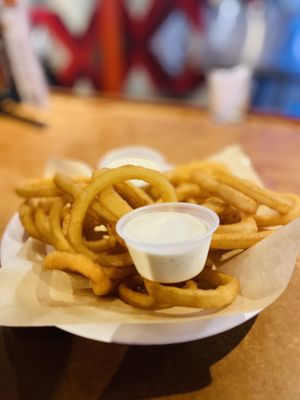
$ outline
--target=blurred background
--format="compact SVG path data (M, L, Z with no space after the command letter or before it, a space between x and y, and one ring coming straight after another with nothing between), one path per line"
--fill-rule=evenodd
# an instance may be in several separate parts
M207 106L207 75L213 68L228 68L242 64L248 66L253 73L251 99L251 106L260 112L277 113L292 117L300 117L300 0L71 0L27 0L25 4L29 25L29 40L50 85L71 90L83 96L98 92L116 93L131 98L156 99L173 99L202 106ZM0 42L0 92L4 93L5 82L9 81L7 64L11 64L11 58L5 56L5 43ZM4 6L13 7L14 1L2 0ZM14 91L12 78L9 92ZM2 17L2 33L5 25Z

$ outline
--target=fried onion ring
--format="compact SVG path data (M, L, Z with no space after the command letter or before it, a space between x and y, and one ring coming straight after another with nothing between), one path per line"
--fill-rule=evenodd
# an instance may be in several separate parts
M116 192L112 186L110 186L106 188L99 194L99 201L101 204L103 206L109 211L114 214L117 218L118 219L128 212L132 211L132 207L130 207L128 203Z
M49 217L44 210L40 204L36 207L34 214L34 220L36 227L40 233L42 237L46 240L48 244L52 244L52 238L49 220Z
M217 228L216 233L216 234L221 233L240 233L253 232L257 232L257 225L254 218L252 217L246 217L239 222L232 224L221 225Z
M239 289L239 281L234 277L205 267L204 269L198 277L196 281L200 280L217 287L213 289L204 290L199 288L195 289L195 285L189 282L186 287L182 287L182 288L170 285L160 284L160 283L144 279L145 286L149 294L158 301L162 302L166 301L173 306L178 306L200 308L220 308L230 304L237 296Z
M249 181L228 173L224 171L215 171L215 175L218 180L226 184L244 194L249 196L254 199L257 203L266 205L273 209L277 210L278 212L283 214L287 212L291 209L293 202L288 198L283 195L261 187Z
M107 237L109 238L102 238L98 240L89 240L83 239L83 241L86 247L91 250L95 252L101 252L105 251L114 247L116 243L116 239L114 235L112 234L111 234Z
M24 201L19 207L19 211L18 209L20 220L21 222L29 236L47 243L47 241L42 235L37 228L34 221L34 208L31 202L27 201Z
M224 201L233 206L239 208L239 209L248 213L253 214L256 212L258 205L252 198L226 184L218 182L216 179L209 175L198 171L192 175L193 181L198 184L213 195L220 198Z
M208 197L204 203L202 203L202 206L209 208L219 215L224 212L227 206L225 202L222 200L215 197Z
M255 219L258 226L261 227L278 226L287 224L292 221L296 218L300 216L300 197L296 195L292 194L286 194L285 196L290 199L293 203L292 207L287 214L279 214L279 213L272 215L254 215L254 219Z
M173 187L162 174L156 171L136 166L123 166L118 168L107 170L99 176L98 176L78 195L74 201L71 212L71 216L68 235L71 245L79 252L88 255L93 259L97 259L97 254L89 250L84 244L82 238L82 226L85 215L90 205L94 199L102 190L111 185L130 179L139 179L147 181L149 184L158 186L161 192L162 197L164 201L169 202L176 201L176 195Z
M112 267L102 266L103 269L107 277L111 280L116 280L123 279L127 277L136 273L136 269L134 265L129 265L131 266L116 267Z
M208 193L204 191L197 184L193 183L184 182L177 186L176 191L178 201L185 201L190 198L199 198L203 197L204 199L208 197Z
M82 254L75 254L64 252L54 251L46 256L44 260L44 265L45 269L54 269L64 271L69 271L80 274L85 277L90 281L92 289L95 295L105 295L111 293L115 288L115 284L109 280L100 265L98 265L86 256Z
M274 233L274 231L270 230L266 230L264 231L255 232L237 233L238 232L230 233L214 233L212 239L210 249L221 249L225 250L240 249L245 249L250 247Z
M70 252L74 252L74 250L64 235L62 229L62 214L65 203L63 198L57 198L53 204L49 216L49 222L52 235L52 242L54 246L57 250Z
M16 187L16 193L20 196L24 198L43 197L50 197L61 196L61 191L55 184L52 180L44 179L38 179L36 180L32 180L20 185Z
M133 262L130 255L128 251L127 250L122 253L114 254L109 254L105 251L100 253L96 256L97 260L101 265L111 267L119 267L117 268L127 267L133 264Z
M83 188L80 184L74 182L68 178L61 174L56 174L54 177L54 181L55 183L64 193L69 195L74 199L80 194ZM115 215L101 205L98 201L94 201L91 205L91 209L98 215L106 220L111 222L115 222L117 219Z
M145 289L143 279L139 276L135 276L127 279L120 284L118 289L120 298L126 303L132 306L140 309L149 310L156 310L170 307L171 306L164 301L159 301L153 298Z
M217 162L205 161L200 161L196 160L183 165L179 165L172 170L165 173L168 178L172 184L179 184L183 182L190 181L192 174L198 171L206 172L204 173L209 174L213 174L218 170L222 171L226 171L228 170L226 166L222 164Z
M115 189L119 194L119 195L123 197L131 207L136 208L148 205L153 204L153 200L152 199L143 189L136 186L132 183L128 181L126 182L119 183L115 185L114 184Z

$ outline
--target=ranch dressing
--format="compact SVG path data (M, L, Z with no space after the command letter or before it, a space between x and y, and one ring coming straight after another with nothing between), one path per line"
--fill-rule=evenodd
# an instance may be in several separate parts
M191 239L206 232L206 226L203 221L189 214L174 211L170 212L164 211L159 211L157 212L140 215L128 222L124 228L124 232L128 237L133 239L138 237L142 241L149 244L168 243L173 243Z
M125 241L131 256L138 271L144 278L164 283L173 283L190 279L200 273L204 266L208 252L212 234L218 225L218 218L212 211L200 206L184 203L164 203L143 207L135 210L127 214L118 221L117 228L118 233Z

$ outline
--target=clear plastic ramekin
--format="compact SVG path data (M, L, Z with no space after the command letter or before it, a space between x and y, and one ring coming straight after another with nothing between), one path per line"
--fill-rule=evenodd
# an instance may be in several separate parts
M208 208L198 205L187 203L175 202L173 203L162 203L138 208L124 215L117 223L116 228L118 235L124 240L135 265L140 275L147 279L163 283L174 283L184 281L192 278L199 274L204 267L213 233L217 228L219 224L219 219L217 214ZM134 238L128 235L124 230L127 223L138 216L148 213L163 212L176 212L188 214L199 219L206 225L206 232L192 238L180 241L157 243L151 243L142 240L138 237ZM151 230L151 224L146 228Z

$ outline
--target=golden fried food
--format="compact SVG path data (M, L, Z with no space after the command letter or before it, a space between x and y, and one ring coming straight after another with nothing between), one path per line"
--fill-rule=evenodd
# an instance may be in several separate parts
M116 280L122 280L127 277L133 275L137 273L136 269L134 265L130 265L128 266L117 267L109 266L102 266L103 269L106 275L109 279L113 281Z
M280 214L275 212L274 214L260 215L255 215L254 217L258 226L260 227L264 227L277 226L284 225L292 221L300 215L300 197L294 194L285 194L286 198L290 200L292 205L288 212L284 214Z
M237 249L245 249L250 247L274 233L276 231L270 230L263 230L265 231L253 232L245 232L223 233L214 233L211 243L211 249L224 249L228 250Z
M62 214L65 203L63 198L57 198L54 202L49 215L49 220L50 228L52 236L52 243L57 250L70 252L74 252L74 250L64 235L62 229Z
M176 201L176 194L173 187L161 173L141 167L133 166L124 166L110 170L107 170L102 174L93 179L93 181L86 187L82 191L73 202L69 227L68 238L72 246L79 252L88 255L94 260L98 258L97 254L90 251L84 244L82 238L82 225L87 211L90 205L98 194L109 186L121 182L131 179L139 179L144 180L150 184L158 186L164 201L169 202Z
M162 302L167 299L168 303L173 306L177 306L201 308L209 308L224 307L232 302L237 296L239 289L239 284L236 278L220 272L207 268L206 267L195 280L191 280L187 282L186 286L180 287L169 285L160 284L160 283L148 280L144 280L145 286L149 294L156 300ZM198 288L198 280L207 283L215 288L206 290Z
M132 265L133 263L128 251L126 249L124 252L116 254L108 254L108 253L104 251L96 255L96 258L99 263L104 266L119 267L117 268L126 267Z
M203 172L207 174L212 174L218 171L228 171L227 167L220 163L214 162L201 161L195 160L197 161L190 162L186 164L180 165L176 167L172 170L167 172L166 175L172 184L175 185L179 184L183 182L191 181L192 174L197 171Z
M56 186L52 180L44 179L40 179L38 180L32 180L20 185L16 187L16 193L21 197L25 198L44 197L52 197L59 196L61 193L60 189Z
M119 285L119 295L122 300L126 303L136 308L147 310L156 310L160 309L169 308L170 304L166 303L165 300L161 301L155 299L146 291L143 280L139 275L128 278Z
M205 199L209 196L208 192L200 188L199 185L195 184L196 183L183 182L176 187L176 192L178 200L179 201L186 201L187 199L194 198L200 198Z
M101 238L96 240L88 240L84 238L84 243L86 247L93 251L97 252L101 252L114 248L117 242L117 240L115 235L111 227L108 225L105 232L101 232ZM95 230L92 232L95 233ZM94 229L97 228L96 226Z
M223 213L224 213L228 206L227 205L224 201L216 197L210 197L208 195L204 202L202 202L202 206L209 208L219 215Z
M29 201L24 201L19 207L19 214L20 220L25 229L29 236L42 241L47 242L45 238L43 236L39 231L35 223L34 218L34 214L35 210L33 204Z
M224 183L246 195L248 195L258 203L266 205L275 210L281 213L286 213L291 209L293 202L289 198L261 187L251 182L233 175L229 173L222 171L215 171L215 176L220 182Z
M201 187L206 190L212 195L221 199L230 205L235 207L245 212L250 214L254 214L257 210L258 205L255 200L241 192L225 184L219 182L213 177L200 171L193 173L192 180L196 183Z
M100 192L99 197L99 201L101 205L107 209L116 216L117 220L118 219L127 213L131 211L132 211L132 207L116 192L112 186L109 186Z
M34 212L34 222L36 227L40 234L45 240L48 244L52 244L53 239L52 236L49 219L49 212L47 213L43 207L39 204L38 204Z
M217 234L234 233L240 233L257 232L258 228L254 218L249 216L244 218L240 221L236 223L230 224L220 225L217 229L215 233Z
M55 250L47 255L44 261L45 268L77 273L89 280L92 292L97 296L116 295L124 302L134 307L146 310L154 310L176 306L203 308L223 307L231 303L238 294L239 284L236 278L217 271L216 267L232 257L269 236L276 231L275 227L286 224L300 216L300 197L294 194L279 194L263 188L233 175L222 164L202 161L195 161L175 168L164 174L146 168L127 165L119 168L95 170L91 180L87 181L72 180L59 173L52 180L37 180L18 186L17 193L26 200L19 207L20 219L26 231L31 237L53 246ZM211 209L219 216L220 225L213 235L210 247L209 261L203 271L196 277L180 284L164 284L144 279L138 274L124 241L116 234L116 224L119 218L133 209L159 202L176 202L176 201L196 203ZM134 179L146 181L148 186L138 187L133 184ZM267 215L260 212L261 205L270 209Z
M94 263L91 259L86 256L82 254L75 254L64 252L55 251L50 253L45 257L44 264L45 269L53 269L72 272L77 273L85 277L90 280L93 292L97 295L105 295L111 293L115 287L114 283L110 281L103 270L100 265Z
M65 194L70 195L73 199L77 197L82 190L83 186L73 181L66 177L61 174L56 174L54 177L54 182ZM99 217L111 222L115 222L118 218L112 213L104 207L97 201L96 201L91 204L91 208Z
M114 184L115 189L120 196L125 199L130 206L134 208L136 208L148 205L153 204L153 201L151 197L142 189L136 186L132 183L127 181L128 182L122 182L115 185Z

